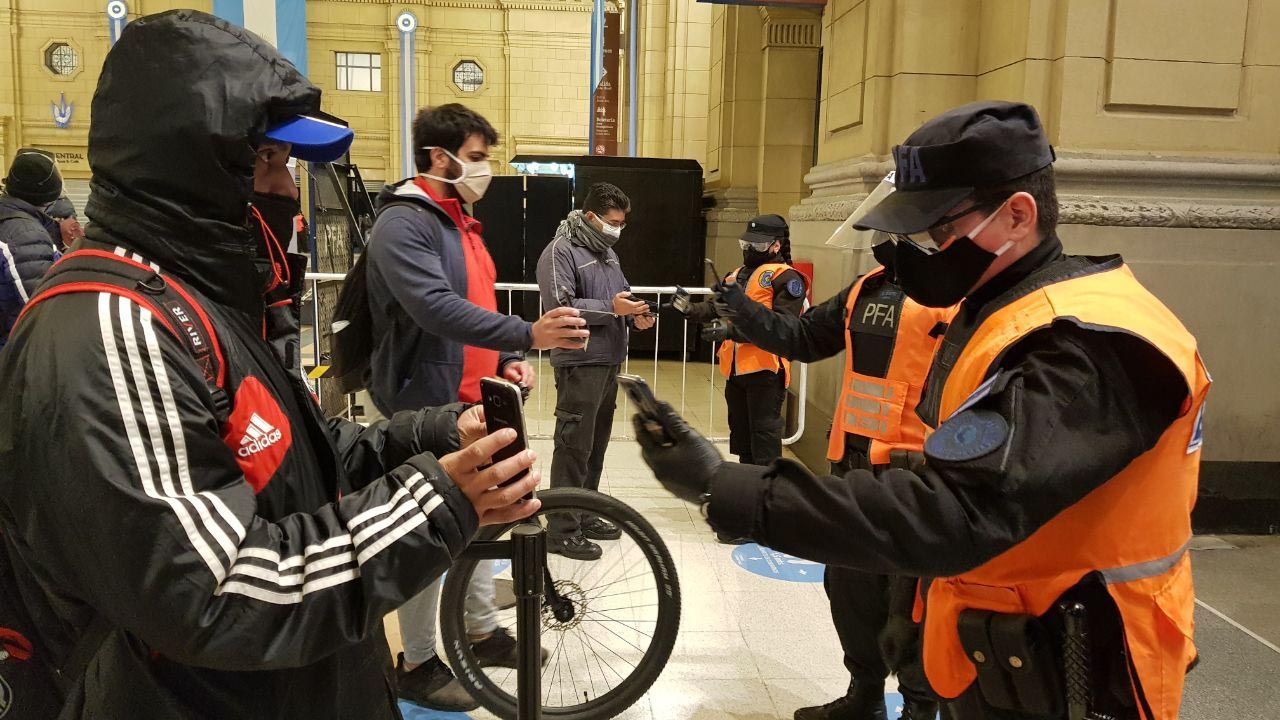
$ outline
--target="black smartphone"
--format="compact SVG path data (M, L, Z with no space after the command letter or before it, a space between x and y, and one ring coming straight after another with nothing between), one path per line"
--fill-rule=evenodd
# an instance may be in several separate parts
M620 373L617 377L618 383L622 386L628 397L636 406L639 413L643 418L645 426L653 436L662 442L670 442L670 438L666 434L662 427L656 420L659 414L659 410L656 397L642 376Z
M656 418L658 414L657 400L652 391L643 377L636 375L621 373L617 377L617 381L623 388L640 413L651 418Z
M516 439L495 453L491 461L495 463L515 456L528 449L523 410L522 393L519 385L503 379L491 377L485 377L480 380L481 395L488 435L509 427L517 432ZM503 485L520 480L527 474L527 470L519 473L507 481ZM524 496L526 500L534 498L536 494L532 491Z
M645 314L652 315L658 311L658 304L656 301L652 301L637 297L633 294L628 293L626 300L627 299L634 302L642 302L646 304L647 309Z

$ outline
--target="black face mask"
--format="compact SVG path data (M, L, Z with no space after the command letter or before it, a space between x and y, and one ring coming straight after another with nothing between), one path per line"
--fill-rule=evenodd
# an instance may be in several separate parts
M981 248L967 235L955 240L943 250L930 254L910 241L898 240L894 245L891 265L899 285L911 299L924 306L936 308L945 308L960 302L1008 245L997 254Z
M263 220L283 249L288 250L288 246L293 235L295 219L300 212L300 201L295 198L277 194L254 192L252 204L261 215ZM251 227L256 223L251 220ZM257 219L255 215L253 220Z
M289 247L293 237L295 219L300 211L300 203L298 199L277 194L254 192L248 227L257 241L258 255L255 266L263 292L271 292L282 285L287 285L289 276L288 263Z
M781 257L779 253L766 251L758 251L748 248L743 251L744 265L751 267L755 267L767 263L779 262Z

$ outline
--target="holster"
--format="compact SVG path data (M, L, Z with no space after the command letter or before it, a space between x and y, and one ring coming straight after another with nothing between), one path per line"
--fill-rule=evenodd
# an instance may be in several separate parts
M958 632L962 646L977 669L977 686L985 702L995 708L1041 716L1056 716L1062 712L1064 697L1060 656L1054 636L1041 619L1034 616L1007 614L973 609L962 611L958 623Z

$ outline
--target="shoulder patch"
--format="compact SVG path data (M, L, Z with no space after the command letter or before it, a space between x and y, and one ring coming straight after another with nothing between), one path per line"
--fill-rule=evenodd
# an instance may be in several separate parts
M762 272L758 281L761 288L770 288L772 285L772 279L775 274L773 270L767 270Z
M798 298L803 296L805 291L803 280L797 277L792 279L787 283L786 290L793 297Z
M956 415L942 424L926 441L924 449L927 457L946 462L966 462L980 458L1003 446L1009 436L1009 427L1007 421L997 413L985 410L970 410Z

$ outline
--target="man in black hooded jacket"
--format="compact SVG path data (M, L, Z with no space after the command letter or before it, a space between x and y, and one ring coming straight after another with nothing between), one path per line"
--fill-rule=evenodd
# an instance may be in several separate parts
M509 522L537 510L538 503L512 504L537 483L537 472L505 488L488 490L533 462L532 453L477 471L509 437L484 435L477 413L454 406L401 414L369 427L324 419L303 381L278 352L290 333L289 314L269 317L268 306L295 306L303 267L272 242L288 229L288 196L256 197L287 144L298 157L322 160L345 152L350 132L332 123L327 142L294 122L318 112L321 93L271 47L251 33L198 11L174 11L133 21L107 56L94 100L88 150L93 173L89 237L75 249L105 250L150 265L192 291L219 338L233 410L221 424L211 390L191 354L145 307L106 291L51 296L20 321L0 362L0 385L9 394L0 409L0 549L12 571L16 593L39 637L28 639L60 667L92 626L110 628L61 702L60 718L397 718L383 617L443 573L484 522ZM32 700L17 687L8 699L19 710ZM16 661L0 659L0 682Z

